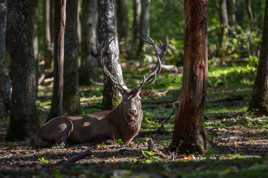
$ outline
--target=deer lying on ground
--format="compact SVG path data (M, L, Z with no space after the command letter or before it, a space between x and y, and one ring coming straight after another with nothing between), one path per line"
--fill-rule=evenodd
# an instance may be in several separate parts
M140 129L143 116L141 101L141 89L142 87L151 83L155 80L157 75L160 71L161 67L161 60L164 56L168 45L168 39L164 45L160 41L160 48L152 39L148 38L145 42L153 46L157 59L157 63L153 72L143 79L139 85L132 89L128 89L125 85L120 83L108 70L105 65L104 58L104 54L109 44L104 43L98 47L98 56L100 64L106 77L111 80L115 87L117 87L122 96L122 101L118 107L112 111L106 111L98 112L86 115L76 116L60 116L52 119L43 125L40 129L37 135L33 137L32 142L37 146L48 146L54 144L65 144L68 140L72 143L81 143L89 141L95 137L101 137L120 138L125 144L129 144L138 133Z

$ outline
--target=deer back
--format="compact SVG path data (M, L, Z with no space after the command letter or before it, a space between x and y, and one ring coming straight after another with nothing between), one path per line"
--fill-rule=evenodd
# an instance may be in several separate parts
M112 138L117 136L116 130L109 122L107 118L107 116L111 113L110 109L109 111L105 111L99 112L94 113L79 117L75 116L75 117L70 116L69 118L72 122L74 126L73 133L72 131L68 140L74 143L81 143L89 141L93 138L101 136L110 137Z

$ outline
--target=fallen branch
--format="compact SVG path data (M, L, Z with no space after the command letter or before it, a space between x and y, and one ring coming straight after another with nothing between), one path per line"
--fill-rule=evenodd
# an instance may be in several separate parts
M162 64L161 67L162 70L170 72L178 73L179 71L177 67L173 65L166 65Z
M94 108L98 109L102 109L101 105L97 104L90 104L84 107L87 109Z
M208 103L216 103L225 102L229 102L237 100L244 100L243 96L230 96L232 97L228 97L215 100L211 101L208 101Z
M86 151L73 156L68 160L62 163L62 165L65 165L63 166L68 165L75 163L75 162L84 158L87 156L92 155L92 151L88 150Z
M207 117L204 119L209 120L212 118L215 119L232 118L245 114L243 113L245 112L235 112L233 113L209 113L205 115Z
M168 159L171 157L167 155L166 154L159 150L158 149L155 145L152 139L151 137L148 143L148 150L156 152L157 154L163 158Z
M179 68L174 65L169 65L161 64L161 70L174 73L181 73L182 71L182 69L181 68L177 69ZM149 65L149 68L154 68L154 65Z
M142 104L144 105L145 104L149 104L147 105L152 104L156 105L163 104L171 104L175 103L178 99L161 99L163 100L151 101L143 101Z
M175 109L174 108L172 112L167 118L163 119L160 123L162 128L164 125L165 124L170 120L177 110L177 108L176 108Z

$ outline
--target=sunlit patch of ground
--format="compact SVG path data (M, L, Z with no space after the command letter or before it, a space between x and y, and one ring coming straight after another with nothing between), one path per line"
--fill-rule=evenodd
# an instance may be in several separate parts
M212 147L206 155L180 155L168 152L167 148L171 142L174 119L174 114L178 107L181 88L181 74L172 74L162 73L154 84L148 87L152 92L142 100L144 113L144 118L141 132L129 146L123 145L120 140L113 140L75 145L55 146L48 148L33 148L29 141L19 142L6 142L4 138L7 127L7 119L0 122L0 177L30 177L34 176L47 177L109 177L119 175L129 176L174 177L186 176L221 177L262 177L268 176L268 117L255 117L245 113L250 99L254 69L246 67L230 68L216 68L210 69L208 86L205 125L208 131L209 139L212 143ZM102 84L94 87L81 87L81 113L85 114L101 110L102 90ZM39 87L37 106L40 117L43 122L49 112L52 88L51 84ZM138 77L135 69L129 68L124 75L129 86L134 87L147 72L141 72ZM66 167L62 163L71 157L87 150L91 150L92 154ZM154 151L151 150L149 140L153 139Z

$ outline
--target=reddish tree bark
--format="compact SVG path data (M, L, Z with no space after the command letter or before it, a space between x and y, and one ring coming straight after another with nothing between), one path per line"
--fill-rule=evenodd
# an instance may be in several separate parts
M64 36L65 32L66 16L66 0L61 0L56 2L55 15L55 41L54 52L55 50L54 57L54 76L53 93L52 106L50 112L49 118L55 117L63 114L63 89L64 81L63 77L64 71Z
M206 136L206 132L203 125L203 121L206 97L207 79L207 72L208 68L207 63L207 20L208 0L184 0L185 12L185 28L184 51L183 89L178 110L175 117L175 124L171 149L175 149L182 153L205 153L208 147L208 144Z
M250 24L253 28L254 22L254 18L251 6L251 1L250 0L246 0L247 10L248 15L250 22Z

